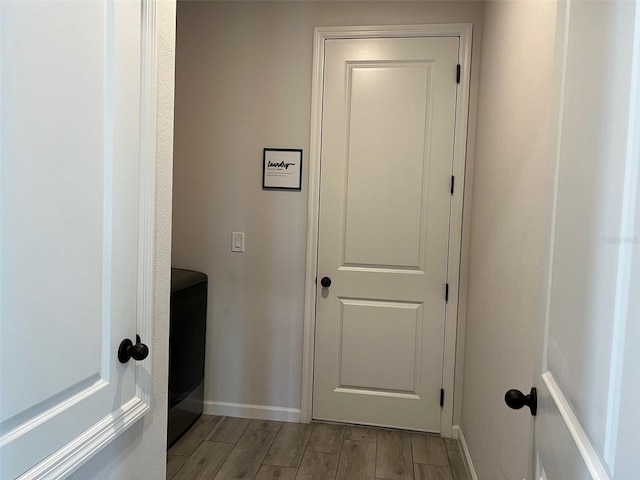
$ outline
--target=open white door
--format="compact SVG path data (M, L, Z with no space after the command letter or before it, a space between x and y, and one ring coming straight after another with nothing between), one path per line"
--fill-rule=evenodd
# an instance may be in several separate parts
M1 267L0 312L0 478L63 478L141 417L149 407L150 360L120 362L117 349L125 338L150 344L153 259L155 128L154 7L141 0L115 1L0 2L1 57L0 115L0 263ZM140 346L135 356L145 356Z
M631 1L594 2L569 1L558 3L559 112L556 173L548 282L545 337L541 375L537 378L538 414L535 423L535 443L532 464L536 466L535 478L554 480L602 479L637 479L640 469L638 431L640 424L637 412L640 332L639 324L640 256L639 174L640 140L640 3Z

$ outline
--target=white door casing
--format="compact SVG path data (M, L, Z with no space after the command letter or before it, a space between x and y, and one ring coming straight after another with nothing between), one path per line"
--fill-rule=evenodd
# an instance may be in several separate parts
M640 132L640 7L637 2L581 2L563 1L558 3L556 73L558 104L556 167L547 286L546 322L541 369L535 381L538 392L538 413L535 422L531 477L538 478L543 475L550 480L609 479L624 480L636 478L640 463L637 457L637 430L640 426L633 404L637 402L637 375L640 359L637 347L639 310L635 292L640 284L639 254L640 238L639 194Z
M141 362L118 363L117 349L124 337L134 340L137 333L151 349L153 285L155 166L155 3L147 0L122 2L4 2L0 5L1 43L1 194L0 443L0 477L5 478L59 478L69 474L145 414L149 407L150 383L150 357Z
M312 139L310 167L310 231L314 232L318 211L320 147L323 155L320 242L332 244L319 250L313 234L308 234L308 269L317 275L308 275L306 311L302 419L310 419L310 378L314 339L316 352L314 396L314 418L382 424L451 434L458 277L471 33L471 25L431 25L427 26L359 27L316 29ZM411 159L400 169L375 174L367 170L374 162L384 172L383 162L397 154ZM374 217L395 225L396 230L405 232L395 237L377 233ZM329 289L318 288L317 305L314 279L327 275L334 281ZM378 192L391 190L393 205L387 208ZM378 346L395 347L395 355L377 355ZM451 174L457 175L455 195L450 194ZM445 283L450 282L450 301L444 304ZM461 84L456 84L456 66L462 64ZM332 161L349 150L348 168L343 160ZM440 388L445 388L444 409L439 406ZM393 411L402 413L384 418L380 416ZM387 321L394 312L398 324ZM331 137L338 144L331 146L325 142ZM397 95L391 92L392 85L400 87ZM324 321L339 318L342 311L345 321ZM332 415L321 404L331 405ZM390 145L382 141L383 136L392 140ZM322 118L325 124L320 146ZM447 259L448 241L452 252ZM318 251L318 271L314 262ZM393 119L384 116L395 111ZM434 310L440 319L432 320ZM318 401L324 390L326 398Z

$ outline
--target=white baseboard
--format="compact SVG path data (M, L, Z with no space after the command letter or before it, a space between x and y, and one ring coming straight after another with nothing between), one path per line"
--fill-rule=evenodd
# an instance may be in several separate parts
M204 401L203 413L211 415L240 417L263 420L281 421L299 423L301 419L301 409L272 406L235 403L230 402L210 401Z
M474 480L478 480L478 477L475 471L468 447L462 430L459 425L454 425L452 428L452 434L458 441L467 473L470 479Z

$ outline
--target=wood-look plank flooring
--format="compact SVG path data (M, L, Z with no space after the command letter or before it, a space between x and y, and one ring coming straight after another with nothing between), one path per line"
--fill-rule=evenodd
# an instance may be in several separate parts
M379 428L320 423L300 424L203 415L189 431L169 451L167 457L167 480L395 480L468 480L457 442L434 435Z

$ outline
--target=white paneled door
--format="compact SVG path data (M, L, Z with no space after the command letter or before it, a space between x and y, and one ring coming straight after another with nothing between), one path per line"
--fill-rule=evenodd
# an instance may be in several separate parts
M630 480L638 478L640 468L638 432L640 425L638 412L640 357L640 303L637 298L640 287L640 169L640 3L624 1L600 2L561 1L558 6L557 67L559 110L555 196L548 281L546 327L541 373L536 379L538 402L532 463L538 470L531 477L552 480Z
M148 408L149 361L120 363L117 354L121 341L141 335L142 342L149 343L152 287L153 181L155 119L154 102L153 40L154 22L153 6L141 1L104 1L0 2L1 50L1 171L0 410L0 478L63 478L145 413Z
M458 37L331 39L325 41L320 204L313 411L313 418L440 432L445 320L445 300L457 92L456 74L460 41Z

